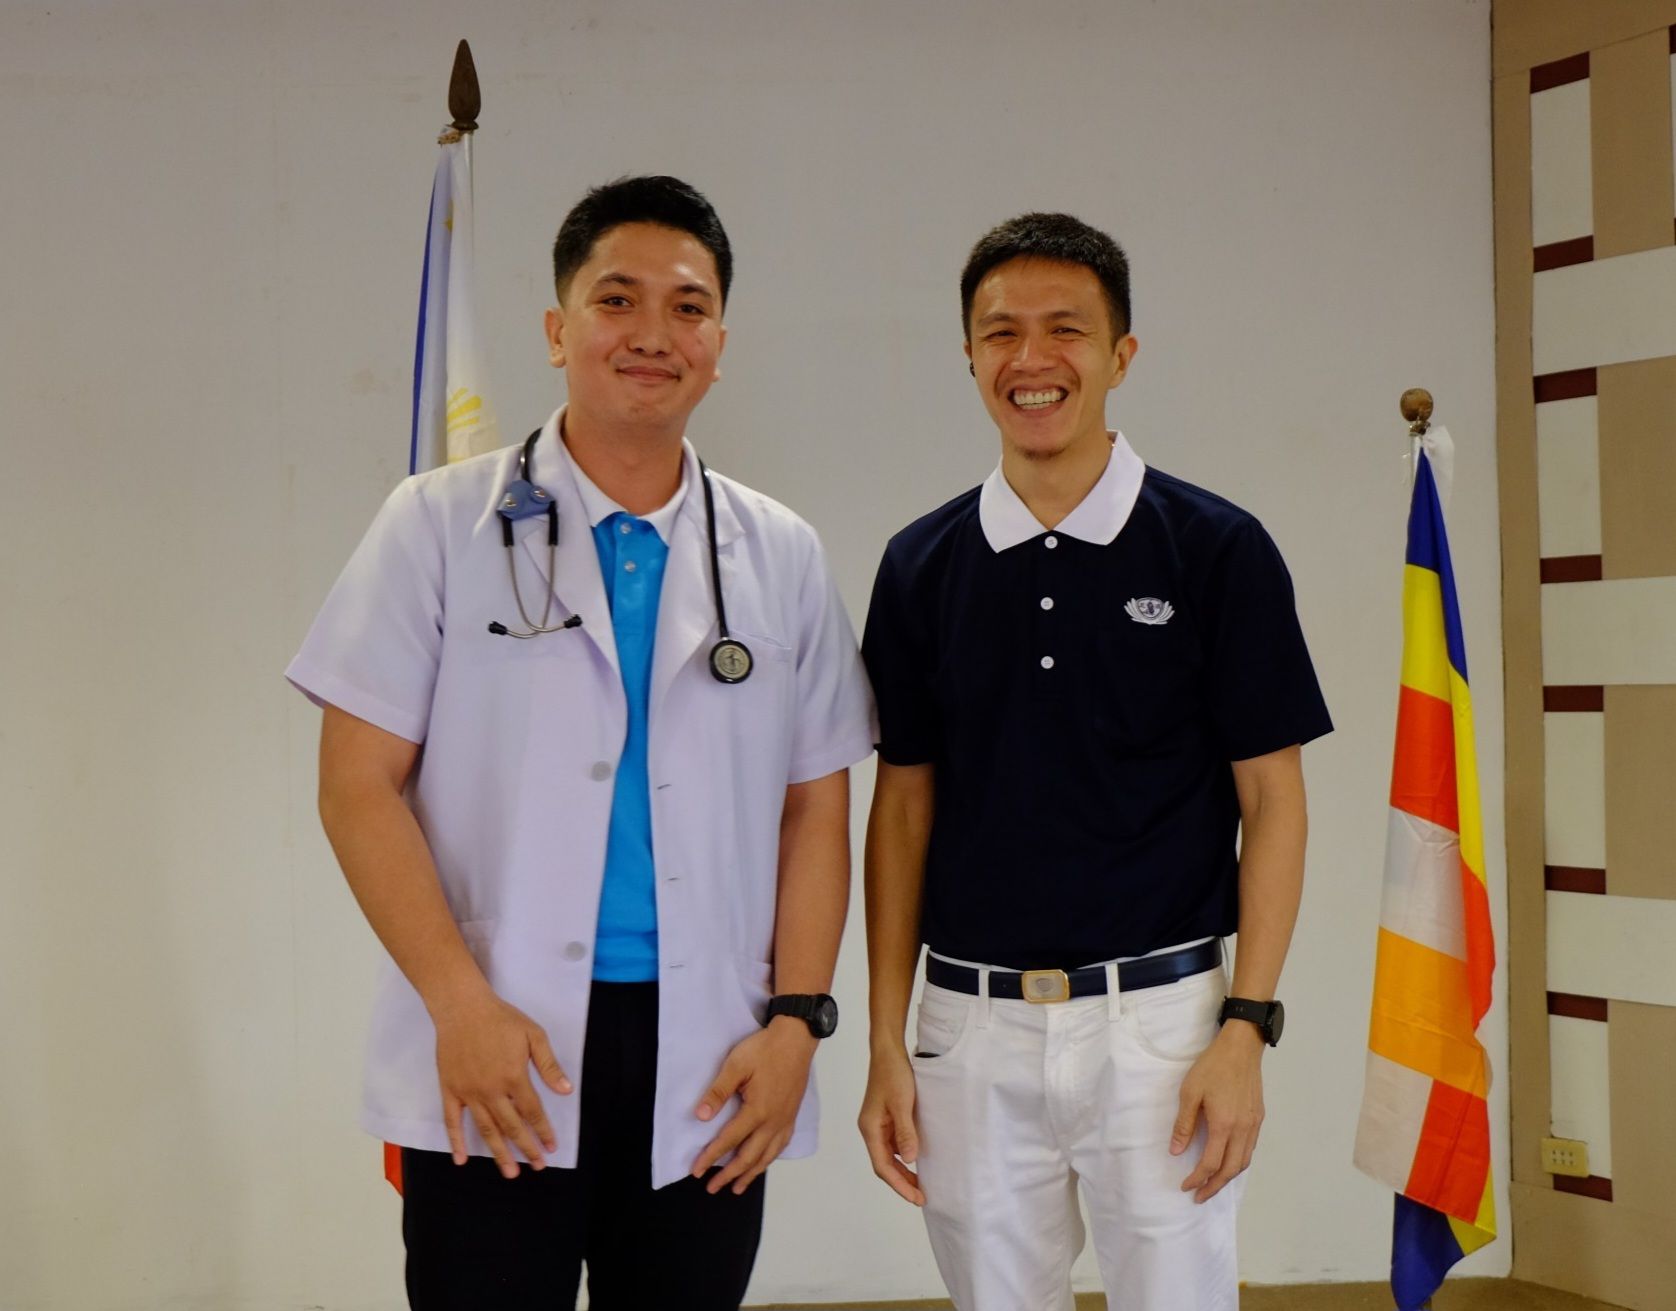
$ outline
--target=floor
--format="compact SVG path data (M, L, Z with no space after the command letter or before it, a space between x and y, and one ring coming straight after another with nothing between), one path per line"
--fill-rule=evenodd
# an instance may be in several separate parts
M1605 1303L1506 1279L1465 1279L1448 1281L1433 1302L1434 1311L1622 1311ZM1241 1311L1390 1311L1392 1303L1387 1285L1381 1284L1320 1284L1284 1286L1247 1286L1242 1290ZM849 1305L797 1304L795 1311L950 1311L948 1302L918 1301ZM1078 1311L1104 1311L1105 1302L1102 1294L1083 1294L1078 1296ZM794 1311L791 1304L776 1304L757 1311Z

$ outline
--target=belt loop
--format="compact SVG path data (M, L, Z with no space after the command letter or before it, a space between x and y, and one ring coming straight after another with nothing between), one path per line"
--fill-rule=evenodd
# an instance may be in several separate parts
M1116 1023L1121 1019L1122 1007L1118 963L1109 961L1105 966L1107 990L1108 1023Z
M984 1028L988 1026L990 1015L990 969L981 966L978 971L978 995L976 1003L976 1022L978 1027Z

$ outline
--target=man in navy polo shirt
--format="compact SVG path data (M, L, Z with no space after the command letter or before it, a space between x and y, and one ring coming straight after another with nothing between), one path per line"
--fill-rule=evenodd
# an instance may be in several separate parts
M1105 399L1133 363L1127 259L1112 238L1065 214L1026 214L991 231L972 250L961 281L966 350L983 400L1001 434L1001 463L985 483L910 524L890 541L879 568L862 647L878 703L880 762L866 850L873 1060L860 1123L877 1175L924 1209L938 1266L960 1311L1070 1311L1070 1267L1085 1238L1076 1198L1080 1183L1104 1280L1126 1311L1235 1311L1235 1206L1262 1120L1261 1055L1281 1034L1276 988L1299 906L1307 823L1300 746L1332 728L1297 620L1290 577L1272 541L1250 513L1147 465L1105 422ZM912 1055L902 1041L921 942L930 948ZM1239 949L1230 984L1219 941L1237 930Z

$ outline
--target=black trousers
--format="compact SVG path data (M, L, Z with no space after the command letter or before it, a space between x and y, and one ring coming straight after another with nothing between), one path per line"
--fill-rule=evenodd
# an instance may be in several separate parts
M685 1178L660 1190L649 1187L657 1041L657 984L594 983L592 991L581 1085L581 1139L577 1168L534 1171L524 1164L515 1180L504 1179L491 1158L476 1157L457 1167L447 1153L402 1150L407 1293L414 1311L574 1311L583 1265L587 1267L590 1307L599 1311L738 1311L761 1238L765 1175L738 1197L728 1188L711 1197L700 1179Z

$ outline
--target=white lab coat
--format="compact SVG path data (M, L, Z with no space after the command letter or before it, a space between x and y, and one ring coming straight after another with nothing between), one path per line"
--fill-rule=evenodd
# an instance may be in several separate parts
M555 413L536 442L532 479L556 497L561 520L553 614L580 613L583 626L522 641L487 632L492 619L519 628L496 505L516 472L517 446L409 478L392 493L330 594L286 676L302 692L423 746L410 794L453 914L493 989L542 1025L579 1090L589 1076L582 1060L608 823L628 715L598 558ZM730 687L712 677L707 655L718 634L709 570L703 489L692 447L685 447L688 492L675 518L660 604L651 678L648 758L659 935L659 1049L651 1182L657 1188L681 1178L738 1103L707 1125L692 1113L732 1045L759 1028L771 990L780 821L786 788L854 764L872 751L871 703L852 630L812 529L783 506L727 478L713 476L719 557L729 627L756 659L750 678ZM367 1046L363 1127L404 1147L448 1150L436 1070L434 1029L416 991L387 961ZM539 622L548 560L545 516L517 522L513 549L527 610ZM559 1098L534 1079L558 1138L552 1164L575 1165L581 1093ZM786 1157L815 1150L818 1100L812 1079ZM488 1154L472 1127L470 1151Z

